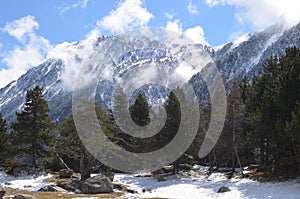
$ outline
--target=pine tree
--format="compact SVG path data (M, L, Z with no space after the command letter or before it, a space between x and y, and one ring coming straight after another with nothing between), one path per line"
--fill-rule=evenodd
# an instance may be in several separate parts
M55 147L56 148L56 152L65 160L68 166L75 170L79 170L81 174L81 179L84 180L90 177L91 172L92 172L91 168L94 161L94 159L88 152L85 148L80 139L77 132L74 122L72 113L68 118L64 119L62 123L59 128L59 135L58 140Z
M143 95L141 94L139 94L136 99L134 104L129 108L132 119L137 125L142 126L147 126L150 122L150 107L147 101Z
M101 107L93 102L85 100L82 100L80 105L79 110L73 111L71 115L67 118L63 120L62 124L60 125L59 130L58 140L55 147L58 154L68 161L66 161L72 169L80 170L81 176L81 180L84 180L90 177L90 175L92 172L92 167L100 164L88 151L80 139L74 122L73 117L76 114L84 120L84 114L89 113L90 108L96 111L97 118L100 124L103 131L112 142L117 143L115 139L115 132L117 128L110 115L104 111ZM89 137L89 139L94 139L93 137Z
M242 95L246 105L246 117L250 124L249 133L249 142L252 146L255 153L259 159L259 162L267 166L273 164L273 168L277 166L277 171L284 171L284 165L286 165L295 158L295 151L297 143L296 139L294 139L291 133L291 128L287 128L287 124L291 125L290 123L296 118L297 112L295 107L300 98L300 50L294 47L286 49L286 55L279 59L275 57L267 61L263 68L261 76L252 78L252 84L244 85Z
M43 88L36 86L32 90L28 90L26 96L26 100L24 108L21 112L16 112L17 122L12 124L13 134L13 143L15 150L19 153L24 153L30 155L32 159L32 167L36 168L38 166L37 161L38 158L44 158L48 153L48 147L50 146L52 139L50 132L52 127L52 122L48 115L49 111L47 101L43 97Z
M243 141L245 137L243 132L244 114L244 104L242 103L240 87L237 79L234 79L228 98L228 105L227 116L226 120L227 126L231 132L232 142L231 141L232 149L232 167L233 173L235 170L235 159L236 159L240 168L242 176L243 174L242 165L241 160L239 154L239 148L244 144Z
M295 170L298 171L300 170L300 160L299 162L300 156L300 103L298 102L294 111L293 111L291 120L286 122L286 130L287 134L291 139L291 145L292 153L295 158L293 161L295 164Z
M0 145L0 163L3 163L5 161L6 157L7 156L10 149L10 145L7 132L7 125L6 120L3 119L2 114L0 114Z

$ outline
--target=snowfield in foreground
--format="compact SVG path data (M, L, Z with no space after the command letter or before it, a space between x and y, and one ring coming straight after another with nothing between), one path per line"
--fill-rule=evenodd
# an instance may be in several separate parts
M227 179L223 174L215 173L208 176L203 176L199 178L184 178L177 176L170 177L164 182L158 182L154 179L148 178L138 178L133 175L123 174L115 174L115 180L123 183L131 187L139 192L139 194L127 194L125 198L155 198L153 197L165 198L182 199L187 198L192 199L196 198L215 199L300 199L300 180L296 181L296 180L287 182L277 183L261 183L247 179ZM227 186L232 191L224 193L217 193L218 189L223 186ZM151 192L142 193L142 188L151 190Z
M187 198L191 199L195 198L216 199L300 199L300 179L287 182L275 183L261 183L247 179L240 179L236 178L228 179L221 173L214 173L208 176L192 177L184 177L180 175L166 177L168 181L160 182L152 178L136 177L132 174L115 174L115 178L114 181L124 184L137 191L137 194L126 194L121 198L167 198L180 199ZM0 172L0 184L1 184L7 187L32 191L36 191L43 187L53 184L42 181L52 176L50 174L36 177L32 176L14 177L8 175L3 172ZM232 191L224 193L217 193L218 189L223 186L228 187ZM151 192L147 191L143 193L142 189L151 190ZM193 175L193 170L188 173Z
M0 184L4 185L5 187L9 187L14 189L18 189L32 191L37 191L43 187L50 185L51 185L54 183L44 182L45 179L52 177L52 176L53 175L49 174L38 176L27 176L15 177L8 175L4 172L0 172Z

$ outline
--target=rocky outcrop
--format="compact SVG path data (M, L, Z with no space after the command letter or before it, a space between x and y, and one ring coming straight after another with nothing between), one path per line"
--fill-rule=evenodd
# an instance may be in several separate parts
M218 193L223 193L231 191L228 187L224 186L222 186L218 191Z
M19 194L15 195L12 199L36 199L34 196L25 194Z
M72 169L61 169L59 172L59 177L62 178L68 178L72 177L73 173L74 173Z
M4 186L0 185L0 199L2 199L4 196L6 192L6 190Z
M101 175L97 175L99 176L96 176L89 178L82 183L81 186L81 192L85 194L96 194L105 193L109 193L113 192L113 186L111 181L107 176Z

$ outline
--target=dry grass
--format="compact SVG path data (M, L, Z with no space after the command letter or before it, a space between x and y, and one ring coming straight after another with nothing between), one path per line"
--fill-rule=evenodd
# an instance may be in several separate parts
M64 178L58 178L58 175L54 174L52 174L52 177L42 180L45 182L54 183L69 184L73 183L72 182L72 179L71 178L67 178L63 179Z
M22 194L26 194L31 195L37 198L38 199L68 199L84 197L109 198L119 198L119 197L124 194L120 192L116 192L109 194L95 194L91 195L77 194L70 194L54 192L33 192L22 190L7 188L6 191L6 196L11 195Z

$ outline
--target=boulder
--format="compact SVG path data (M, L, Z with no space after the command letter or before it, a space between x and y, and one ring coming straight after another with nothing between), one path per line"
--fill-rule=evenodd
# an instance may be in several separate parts
M162 174L156 174L158 175L154 175L153 178L157 180L158 182L162 182L166 181L166 180Z
M223 193L231 191L228 187L224 186L222 186L218 191L218 193Z
M49 189L50 192L54 192L67 193L68 191L61 187L57 186L50 186Z
M114 176L114 172L101 172L101 175L103 175L107 177L112 181L110 182L113 182Z
M75 192L76 188L77 187L75 187L71 184L69 184L57 183L57 186L68 192L68 191L71 192Z
M59 170L59 177L62 178L70 178L73 174L74 173L72 169L63 169Z
M113 188L118 190L121 191L131 193L133 194L138 193L137 191L132 189L128 187L123 184L119 183L113 183Z
M25 194L18 194L14 196L13 199L36 199L34 196Z
M4 196L6 192L6 190L4 186L0 185L0 199L2 199Z
M109 193L113 192L113 186L111 181L107 176L101 175L97 175L99 176L96 176L89 178L82 183L81 186L81 192L85 194L96 194L105 193Z

